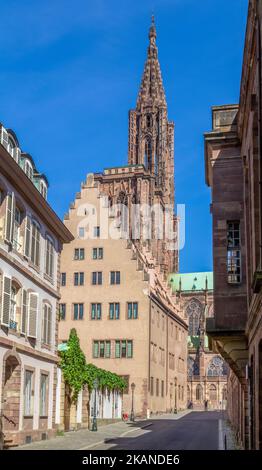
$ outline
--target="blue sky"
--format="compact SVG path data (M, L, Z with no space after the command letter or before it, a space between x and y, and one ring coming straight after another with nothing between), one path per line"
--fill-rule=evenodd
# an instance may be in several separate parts
M247 6L247 0L135 0L131 1L101 0L0 0L1 21L0 36L0 122L15 130L23 150L31 154L40 170L46 174L50 182L49 201L62 218L88 172L100 171L105 167L125 164L127 157L127 124L128 110L134 107L145 60L151 12L155 13L160 63L167 97L169 118L175 121L175 169L176 203L186 203L186 244L180 255L180 272L212 270L212 253L210 203L210 190L205 186L204 172L203 133L211 128L210 106L238 102Z

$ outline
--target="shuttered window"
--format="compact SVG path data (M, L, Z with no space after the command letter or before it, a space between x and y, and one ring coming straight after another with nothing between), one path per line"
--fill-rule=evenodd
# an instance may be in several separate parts
M23 289L22 292L22 308L21 325L21 333L26 334L27 318L27 291Z
M5 238L8 242L12 243L13 239L14 221L14 208L15 204L14 199L14 195L13 193L6 195L6 209L5 230Z
M3 281L2 305L2 310L1 321L2 325L9 326L10 316L11 295L11 278L4 276Z
M52 314L52 310L50 305L44 302L43 307L43 311L42 316L43 314L42 321L42 343L49 345L51 344L51 328Z
M45 267L45 272L48 276L52 278L53 277L54 263L54 246L52 241L48 238L46 240L46 248Z
M38 298L37 294L33 293L29 293L29 297L28 316L28 336L34 338L36 338L37 328L37 316L38 302Z

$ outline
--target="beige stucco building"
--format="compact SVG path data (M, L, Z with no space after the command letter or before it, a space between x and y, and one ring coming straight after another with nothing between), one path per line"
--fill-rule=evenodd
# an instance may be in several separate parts
M61 294L59 339L66 342L71 328L77 328L81 346L90 362L126 377L128 386L124 394L123 412L131 412L131 384L135 383L134 406L136 415L146 415L147 411L154 412L186 408L187 324L177 305L167 282L167 274L178 269L178 253L176 244L177 230L177 221L174 213L174 124L167 119L167 108L158 59L154 21L150 27L148 52L136 107L129 114L128 164L121 167L105 169L103 173L88 175L65 218L65 225L76 237L70 245L64 247L61 258ZM167 222L174 235L175 239L168 238ZM164 209L168 205L170 213L158 214L159 208ZM134 214L139 214L136 220L141 229L132 223ZM163 238L159 235L164 220Z

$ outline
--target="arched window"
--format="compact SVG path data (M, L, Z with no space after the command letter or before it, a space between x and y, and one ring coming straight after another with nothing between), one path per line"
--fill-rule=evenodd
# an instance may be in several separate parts
M46 184L42 179L40 182L40 192L45 199L47 198L47 188Z
M25 172L29 179L30 178L32 181L33 173L33 169L31 163L27 160L26 159L25 166Z
M151 140L148 136L145 141L145 148L144 161L144 165L146 169L151 169L152 163L152 147Z
M187 363L188 365L188 376L190 377L195 375L199 375L199 367L197 361L193 359L193 358L189 356L188 359Z
M150 114L147 114L146 117L146 127L149 128L151 127L152 122L152 118Z
M211 384L209 388L209 397L210 401L216 401L217 399L217 389L215 385L213 384Z
M200 332L199 330L200 328L200 318L203 310L201 302L196 299L192 299L189 303L186 308L186 316L188 317L189 325L189 329L188 334L191 336L198 336Z
M215 356L209 363L207 369L207 376L226 376L227 374L227 367L225 363L221 357L217 356Z
M227 400L227 388L225 385L222 390L222 400L225 401Z
M202 387L199 383L196 388L196 399L197 401L201 401L202 399Z
M117 217L119 220L122 232L126 233L128 229L128 207L127 209L128 203L128 198L126 193L124 190L120 190L120 191L117 198Z

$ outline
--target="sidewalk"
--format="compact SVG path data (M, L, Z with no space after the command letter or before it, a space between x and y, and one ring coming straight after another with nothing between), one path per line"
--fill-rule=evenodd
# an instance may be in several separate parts
M219 420L219 450L241 450L237 443L234 431L227 417L226 413L225 412L223 418Z
M154 415L148 420L146 419L133 422L135 423L121 421L116 423L102 426L99 427L97 432L94 432L84 429L77 431L66 432L63 436L58 436L52 439L43 441L38 441L33 443L12 448L9 450L80 450L91 449L98 445L103 444L108 439L112 439L122 437L137 430L146 428L151 426L154 419L170 419L170 415L174 419L178 419L187 414L188 410L178 412L176 415L172 414Z

